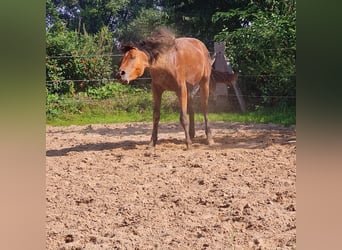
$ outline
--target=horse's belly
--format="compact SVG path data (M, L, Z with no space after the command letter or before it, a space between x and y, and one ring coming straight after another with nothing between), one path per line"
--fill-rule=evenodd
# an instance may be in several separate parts
M202 81L202 79L206 77L206 73L203 66L198 64L197 63L197 67L194 67L190 66L185 69L185 81L189 84L194 85L199 84L200 81ZM200 67L201 66L203 67Z
M178 91L176 90L180 87L179 86L174 76L165 72L159 71L161 72L158 72L154 71L153 74L151 71L152 80L152 84L154 84L160 86L162 89L172 91Z

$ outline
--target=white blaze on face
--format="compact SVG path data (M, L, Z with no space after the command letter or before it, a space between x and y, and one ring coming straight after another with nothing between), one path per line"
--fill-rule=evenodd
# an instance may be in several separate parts
M143 52L134 48L128 51L127 51L122 60L122 61L117 77L121 80L123 84L129 84L129 82L143 75L144 71L144 70L148 64L148 59L147 55Z

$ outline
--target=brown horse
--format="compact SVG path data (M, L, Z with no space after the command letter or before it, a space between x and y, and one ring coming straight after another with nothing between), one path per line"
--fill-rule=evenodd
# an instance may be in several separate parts
M155 146L157 141L158 129L160 114L161 99L164 91L174 91L179 99L180 107L180 121L185 133L185 142L188 149L191 147L192 141L195 135L194 120L194 113L192 105L192 97L191 92L198 84L200 88L201 105L205 123L205 131L209 146L213 141L208 121L208 108L209 84L211 73L211 59L208 51L205 45L199 40L192 38L175 38L174 34L166 29L160 29L142 42L138 44L122 46L123 55L117 77L121 83L126 84L142 75L147 68L152 78L153 110L153 127L150 146ZM187 111L189 114L189 122L187 116Z

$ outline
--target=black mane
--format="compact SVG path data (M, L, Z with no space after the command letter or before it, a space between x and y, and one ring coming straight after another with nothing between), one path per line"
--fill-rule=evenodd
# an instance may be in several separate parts
M123 53L125 53L135 47L145 52L149 57L149 62L152 63L158 59L159 55L164 53L166 52L175 46L175 34L168 29L166 28L160 28L155 31L148 37L138 43L130 43L122 45L120 49Z

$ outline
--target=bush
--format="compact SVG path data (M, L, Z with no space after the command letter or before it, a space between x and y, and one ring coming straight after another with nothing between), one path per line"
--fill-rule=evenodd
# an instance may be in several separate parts
M141 93L144 91L142 89L133 87L129 85L125 86L119 83L109 83L102 87L92 87L88 88L87 93L87 95L93 99L105 99L115 97L119 97L123 95L124 94L136 94Z
M53 94L47 93L46 98L46 116L47 120L51 119L58 116L60 113L59 101L59 97L58 94Z
M46 51L47 55L46 62L46 78L47 82L46 86L49 93L64 94L73 94L78 92L85 91L90 87L101 86L111 77L112 71L112 59L108 56L104 56L112 53L113 40L111 34L107 28L103 28L98 34L92 35L88 35L85 31L83 34L73 31L47 32L47 36ZM99 78L104 81L98 81ZM79 80L73 82L72 80Z
M84 113L89 114L113 114L124 112L135 114L147 114L152 117L153 109L153 100L151 90L133 87L129 85L125 86L118 83L110 83L102 87L97 88L93 87L89 88L86 92L81 92L72 96L47 93L46 100L46 115L48 122L56 118L67 119L68 116L76 115ZM164 92L161 107L161 112L168 113L179 112L178 98L176 96L173 92Z
M233 18L238 17L244 25L233 31L228 31L228 29L223 29L214 39L218 41L227 41L226 52L227 56L232 64L240 73L240 78L239 82L241 89L249 103L253 105L260 104L266 106L273 106L281 103L285 103L289 105L295 104L296 86L296 81L295 77L296 71L295 65L296 55L295 11L286 13L259 11L253 13L249 13L245 11L233 10L226 13L217 13L214 17L215 22L221 21L228 22Z
M61 96L57 94L54 94L48 93L46 97L46 115L47 121L65 114L78 114L82 113L84 108L86 108L87 104L81 100L71 98L67 96Z

